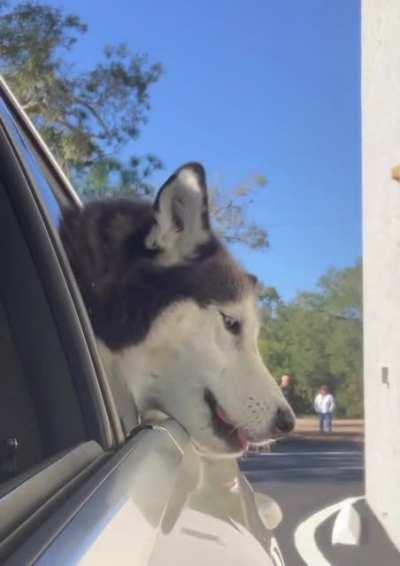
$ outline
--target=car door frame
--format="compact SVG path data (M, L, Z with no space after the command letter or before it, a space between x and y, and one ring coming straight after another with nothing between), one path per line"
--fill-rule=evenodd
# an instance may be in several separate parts
M18 509L14 518L23 521L0 545L0 557L19 564L32 563L56 535L73 514L73 510L66 511L63 507L68 496L69 507L75 501L75 510L81 507L83 495L72 497L79 484L83 483L87 494L101 479L86 481L100 467L99 473L104 478L109 472L109 468L122 461L131 448L126 442L126 435L122 427L108 381L97 353L95 340L86 311L63 249L36 181L26 164L18 134L19 127L42 160L42 165L49 168L49 173L57 180L60 189L73 206L80 206L79 201L44 144L3 81L0 81L0 161L2 165L1 176L8 198L17 214L22 233L29 247L58 330L63 348L74 376L76 388L86 400L85 410L89 431L94 440L79 446L31 471L24 480L17 481L0 500L0 514ZM55 520L54 510L60 505L63 519ZM51 517L48 528L44 530L40 527L48 521L47 517ZM25 500L25 505L21 513L21 505ZM132 435L140 431L140 426Z

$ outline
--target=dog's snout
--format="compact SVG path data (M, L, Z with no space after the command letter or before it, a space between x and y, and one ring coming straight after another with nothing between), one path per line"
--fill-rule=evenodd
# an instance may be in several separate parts
M276 413L275 420L275 426L280 432L287 433L294 429L295 423L295 417L291 409L287 408L279 408Z

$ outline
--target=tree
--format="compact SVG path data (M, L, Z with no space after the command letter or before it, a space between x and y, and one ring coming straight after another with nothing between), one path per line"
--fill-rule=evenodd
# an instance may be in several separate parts
M213 217L217 232L229 243L239 243L244 244L253 249L259 249L268 247L268 238L267 231L254 223L248 223L246 216L248 208L252 203L252 197L255 191L267 186L267 180L265 176L257 175L238 185L228 192L224 191L218 185L212 185L209 190L210 196L209 200L210 210Z
M318 285L323 299L324 308L327 313L340 318L361 320L362 316L362 266L359 260L354 267L338 270L333 268L320 278Z
M103 186L109 185L112 177L125 188L129 181L134 181L138 189L148 193L147 179L153 170L160 167L160 162L154 156L134 157L123 164L117 157L118 152L129 140L136 139L147 119L151 86L159 80L163 69L159 63L150 64L146 55L132 54L125 45L107 46L104 50L103 59L92 68L78 73L68 61L68 55L76 45L79 38L87 32L87 26L76 15L65 15L62 10L29 0L11 8L3 0L0 4L0 64L3 75L51 149L60 164L84 191L95 186L101 176Z
M311 412L313 396L321 384L327 383L336 395L339 416L362 416L362 320L361 297L361 265L359 261L354 267L341 270L330 270L320 279L317 293L300 293L289 303L279 302L273 316L265 318L260 339L260 349L266 364L277 378L286 372L295 377L295 409L301 413Z
M324 299L324 308L327 316L335 319L334 327L327 346L330 362L330 371L342 385L337 390L337 398L339 410L345 416L361 416L363 411L362 406L362 266L360 260L354 267L341 270L331 269L320 279L319 286Z

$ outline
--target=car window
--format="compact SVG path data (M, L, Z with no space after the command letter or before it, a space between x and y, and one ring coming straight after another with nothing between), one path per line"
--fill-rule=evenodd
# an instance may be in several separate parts
M4 122L6 122L7 127L13 136L14 142L17 142L19 147L23 152L24 164L30 173L34 178L47 209L55 226L58 227L61 217L61 207L67 205L70 200L59 190L57 197L55 195L55 184L50 182L49 172L41 165L39 157L35 155L34 150L30 142L17 125L13 117L4 101L0 98L0 111Z
M0 303L0 370L1 378L0 385L1 391L0 402L1 434L0 443L2 447L0 477L1 483L14 477L18 472L22 472L39 463L43 457L43 447L37 411L30 390L26 381L21 363L11 331L8 315L2 303Z
M107 408L88 349L80 319L62 268L56 243L50 234L43 210L43 202L39 202L30 176L40 173L40 164L26 146L23 155L11 141L19 135L18 128L10 129L10 116L3 112L4 106L0 111L0 259L1 267L0 292L0 562L14 550L21 539L50 512L51 506L79 483L104 456L104 449L112 448L115 442ZM43 176L43 190L46 194L46 214L56 218L60 208Z
M26 173L30 178L39 199L39 204L44 214L44 219L48 224L49 232L61 257L68 281L72 284L74 277L68 263L67 254L63 253L63 245L58 235L58 231L63 212L67 208L80 206L79 197L67 186L68 182L64 178L60 180L57 176L63 175L54 165L49 163L51 157L31 132L26 123L20 119L16 107L8 107L4 100L0 100L0 114L7 127L9 133L23 163ZM105 374L94 345L93 334L90 329L90 320L86 313L83 301L79 300L79 305L81 320L86 330L86 340L93 346L91 352L93 361L96 365L97 377L102 383L103 393L107 398L109 410L114 414L114 418L117 438L121 441L127 435L137 426L137 415L133 400L122 381L112 378L105 381ZM81 299L76 283L72 289L76 299Z
M1 481L6 481L38 464L46 458L88 439L88 435L71 377L70 370L38 273L28 246L20 230L18 221L5 192L2 186L0 192L0 261L4 267L0 281L0 410Z

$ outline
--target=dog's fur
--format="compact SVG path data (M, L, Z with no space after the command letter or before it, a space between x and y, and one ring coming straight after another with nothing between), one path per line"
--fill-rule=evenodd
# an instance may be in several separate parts
M108 366L117 367L132 393L143 420L156 409L176 419L187 430L196 446L202 450L219 454L238 454L251 442L264 442L276 426L282 430L290 430L294 424L294 416L262 361L257 346L259 323L257 316L255 278L247 274L237 265L210 228L205 172L200 164L190 163L177 170L160 189L153 206L147 203L128 200L112 200L91 202L79 210L66 210L59 230L88 311L103 356Z

